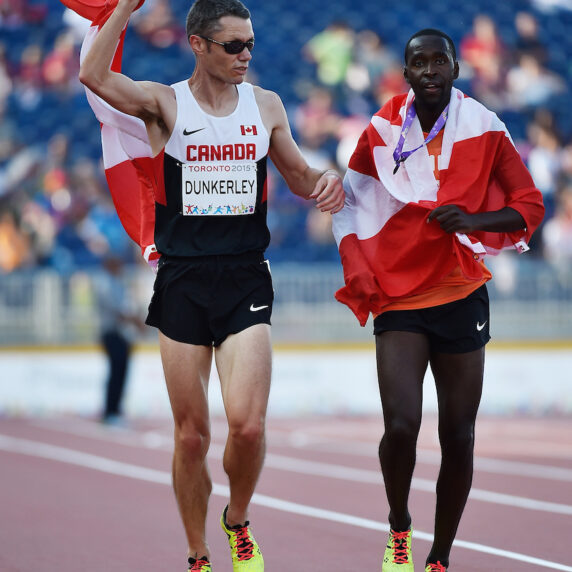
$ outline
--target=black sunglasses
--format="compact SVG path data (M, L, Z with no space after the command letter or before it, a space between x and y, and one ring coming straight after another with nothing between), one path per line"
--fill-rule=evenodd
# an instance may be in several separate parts
M219 45L223 47L226 53L235 55L241 53L246 47L249 52L253 50L254 44L254 39L249 40L245 42L235 40L227 42L220 42L213 39L209 37L199 35L197 36L208 41Z

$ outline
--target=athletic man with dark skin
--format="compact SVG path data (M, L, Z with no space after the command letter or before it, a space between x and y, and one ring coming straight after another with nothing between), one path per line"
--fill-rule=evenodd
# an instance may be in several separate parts
M449 562L449 555L472 483L475 421L482 393L485 355L485 346L464 353L444 353L431 350L426 334L406 331L385 331L376 336L376 346L379 386L383 406L385 433L380 444L379 453L390 509L389 521L394 531L407 531L411 525L408 500L416 455L416 443L421 421L423 377L429 364L435 379L439 409L439 436L442 452L442 459L437 486L437 501L435 519L435 537L427 559L427 565L439 563L446 569ZM415 94L415 108L424 133L429 132L449 102L454 80L458 78L459 68L452 43L439 35L420 35L411 39L406 48L404 75ZM452 204L438 207L429 214L428 223L438 223L445 232L471 233L476 230L499 232L514 231L526 227L522 214L508 206L498 211L469 214Z
M543 215L541 196L503 128L485 131L486 141L499 141L489 167L480 167L478 178L464 188L458 173L472 169L463 152L450 151L450 162L442 168L440 159L459 125L451 120L451 132L444 131L452 109L460 114L466 105L491 122L493 114L455 89L453 102L453 83L460 73L453 41L440 30L427 29L415 33L406 44L404 76L413 91L394 98L375 115L359 142L345 178L346 208L334 218L334 228L344 266L347 286L336 295L358 313L361 304L374 315L377 368L385 431L378 450L389 507L390 534L383 562L382 572L412 572L411 523L408 500L416 458L416 444L422 416L423 379L429 365L434 376L438 401L439 436L442 458L437 487L434 539L425 564L427 572L445 572L449 564L449 555L471 487L473 471L474 427L482 392L486 343L489 339L489 307L485 284L492 276L476 255L462 253L463 261L450 247L460 234L474 236L474 232L510 233L531 226L522 211L537 224ZM489 180L497 181L510 205L497 210L475 209L471 212L441 197L457 196L461 204L477 188L487 198ZM450 266L433 273L431 281L407 293L406 274L435 267L435 245L446 245L440 259ZM397 231L410 240L416 249L412 261L401 257L393 247ZM476 149L475 155L487 148L480 138L463 135L461 144ZM462 119L476 134L479 126L469 111ZM433 172L435 180L416 183L416 176ZM362 255L365 261L362 279L354 261ZM372 226L388 211L387 224ZM360 231L367 246L359 247ZM423 139L413 144L413 132ZM415 151L415 161L403 162ZM469 265L475 271L471 274L464 271ZM458 182L451 191L451 177Z

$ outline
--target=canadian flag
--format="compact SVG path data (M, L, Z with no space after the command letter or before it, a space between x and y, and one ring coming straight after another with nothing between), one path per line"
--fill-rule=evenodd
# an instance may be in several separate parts
M160 256L154 244L155 200L156 196L161 194L156 181L149 143L144 123L139 119L119 112L86 88L86 95L90 105L101 125L102 150L105 173L111 195L120 220L128 235L140 246L142 254L151 267L155 268ZM112 13L117 4L117 0L61 0L64 5L92 22L82 45L81 60L85 57L101 27ZM111 69L120 72L125 29L116 50Z
M336 299L349 307L364 326L370 313L376 316L393 300L425 291L459 265L465 277L474 280L481 280L483 270L480 261L485 254L494 255L506 248L515 248L519 253L528 250L527 243L543 218L544 210L541 194L523 163L504 125L499 118L476 101L453 87L440 158L440 186L433 175L434 164L425 147L411 155L394 175L393 151L399 140L404 117L413 100L413 92L395 97L376 113L358 141L344 179L345 207L333 216L333 232L337 242L344 272L345 286L336 292ZM493 211L507 206L517 210L526 222L526 229L511 232L495 232L475 231L470 234L444 232L437 223L427 224L428 214L439 205L453 204L470 213ZM424 138L419 120L415 119L407 135L406 145L411 149L422 145Z
M247 126L245 125L241 125L241 133L243 136L247 135L251 135L256 136L257 134L257 129L256 125L251 125Z

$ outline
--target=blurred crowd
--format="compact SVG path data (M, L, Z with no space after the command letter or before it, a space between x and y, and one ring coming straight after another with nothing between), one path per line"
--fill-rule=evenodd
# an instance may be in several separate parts
M111 251L132 263L141 258L119 223L104 178L99 149L84 145L83 133L97 135L97 122L87 107L82 86L78 83L79 49L87 23L69 11L60 11L57 33L47 42L34 42L34 34L50 15L47 5L19 0L3 0L0 6L0 274L45 266L64 273L99 264ZM534 11L516 12L510 38L500 35L492 16L478 13L457 44L461 70L458 87L498 113L508 126L518 148L544 198L547 209L546 219L535 239L533 253L558 266L572 266L572 132L555 111L562 100L570 97L571 78L554 69L551 50ZM345 20L336 20L301 43L299 57L312 72L289 80L295 85L295 96L285 101L295 137L309 162L317 168L345 170L357 139L372 115L387 99L408 89L402 74L403 53L392 47L373 29L354 29ZM272 259L297 261L302 244L305 260L320 262L338 260L329 217L284 190L281 178L271 170L269 224L272 234ZM151 60L165 53L177 58L189 58L182 18L174 18L170 0L148 0L131 24L132 32L147 52L136 54L139 60ZM31 125L48 125L45 141L26 135L20 117L33 117ZM3 33L29 35L21 50L9 50ZM50 109L64 129L58 129L46 111L46 102L56 102ZM250 81L256 83L262 71L256 68L257 44ZM76 118L71 111L79 108L83 112Z

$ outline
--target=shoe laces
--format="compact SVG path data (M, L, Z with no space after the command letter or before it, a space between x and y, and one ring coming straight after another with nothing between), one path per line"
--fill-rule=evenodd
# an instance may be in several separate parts
M428 563L427 565L429 572L446 572L446 568L442 565L440 561L437 561L437 563Z
M409 560L407 550L407 539L410 534L409 530L403 532L399 532L391 531L392 547L393 552L394 556L393 562L397 564L405 564L409 563Z
M192 564L191 569L190 567L189 572L202 572L202 567L206 565L208 566L210 564L209 560L203 557L198 559L189 558L189 564Z
M242 526L237 526L231 529L235 536L236 541L236 545L237 555L239 561L250 560L253 556L253 544L249 534L248 528L248 524Z

